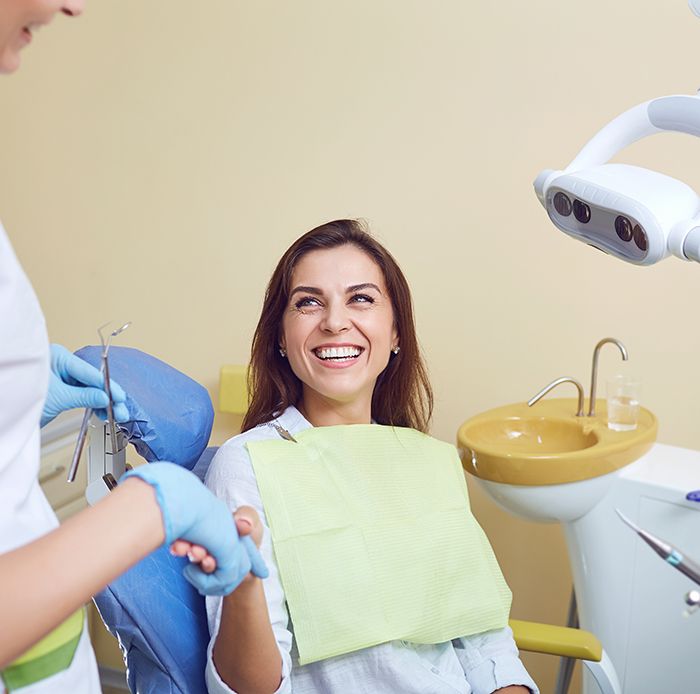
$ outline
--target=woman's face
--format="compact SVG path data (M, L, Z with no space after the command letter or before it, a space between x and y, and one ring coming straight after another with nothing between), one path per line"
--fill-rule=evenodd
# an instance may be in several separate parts
M302 257L293 271L289 301L283 318L280 345L286 352L292 370L303 384L302 406L308 414L311 407L345 405L366 410L367 422L371 414L371 398L377 378L387 365L391 350L398 345L393 309L381 268L362 250L350 244L330 249L311 251Z
M84 0L0 0L0 73L12 73L19 67L21 61L20 51L32 41L33 35L38 28L49 23L57 12L62 12L70 16L78 16L84 9Z

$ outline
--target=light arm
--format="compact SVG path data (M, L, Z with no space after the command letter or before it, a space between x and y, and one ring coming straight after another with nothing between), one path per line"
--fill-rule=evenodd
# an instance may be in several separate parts
M605 164L624 148L645 137L661 132L678 132L700 137L700 97L693 95L672 95L651 100L638 105L622 113L599 131L594 137L589 140L569 166L565 169L564 173L570 173Z
M618 116L604 127L586 143L574 160L566 168L563 173L570 173L598 166L607 162L620 151L631 144L649 135L662 131L650 122L648 114L648 105L652 102L645 102L630 109Z

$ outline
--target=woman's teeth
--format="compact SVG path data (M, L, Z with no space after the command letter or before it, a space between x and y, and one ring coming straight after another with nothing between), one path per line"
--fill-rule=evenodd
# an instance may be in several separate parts
M333 348L319 348L314 351L317 357L325 360L330 359L339 360L343 360L358 357L362 351L359 347L335 347Z

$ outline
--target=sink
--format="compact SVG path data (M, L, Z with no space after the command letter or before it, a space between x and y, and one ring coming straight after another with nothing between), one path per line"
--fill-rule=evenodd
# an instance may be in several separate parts
M565 419L551 419L540 417L507 415L478 421L465 428L465 435L470 442L470 448L475 450L507 448L507 455L517 454L522 455L554 455L586 449L596 444L600 440L594 431L585 429L577 422Z
M530 486L569 483L608 474L636 460L649 450L656 438L658 423L656 417L647 409L641 408L637 429L630 431L613 431L607 428L607 409L605 399L597 400L598 415L591 417L575 417L577 400L568 398L550 398L530 407L525 403L518 403L490 410L467 420L458 430L458 445L465 470L479 478L504 483Z
M641 408L637 429L630 431L613 431L607 428L607 407L604 399L597 400L597 415L593 417L576 417L577 400L572 398L549 398L529 407L524 402L491 409L464 422L457 432L458 448L464 469L476 477L495 502L504 509L523 518L545 522L569 521L584 515L603 497L620 469L638 459L650 449L656 438L658 423L656 417L647 409Z

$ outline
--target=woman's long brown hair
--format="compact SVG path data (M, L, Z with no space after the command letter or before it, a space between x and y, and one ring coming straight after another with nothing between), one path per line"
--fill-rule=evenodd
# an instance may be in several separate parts
M400 352L392 355L387 366L377 379L372 398L372 418L379 424L409 427L425 432L428 428L433 406L433 395L416 337L411 296L408 284L400 268L390 253L369 234L364 224L357 220L336 220L317 227L297 239L281 258L267 287L261 314L253 339L248 377L248 385L251 401L242 425L243 432L279 416L288 406L298 404L302 395L302 384L292 371L287 360L280 355L279 346L283 316L288 303L293 271L301 258L309 252L351 244L367 253L381 269L393 308L395 324L400 343Z

